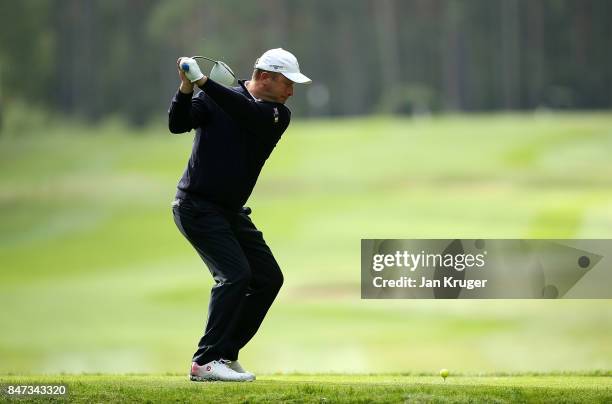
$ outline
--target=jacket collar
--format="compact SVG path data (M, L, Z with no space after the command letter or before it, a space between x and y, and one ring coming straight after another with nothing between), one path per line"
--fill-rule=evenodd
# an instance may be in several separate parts
M246 80L238 80L239 87L236 87L248 97L256 101L261 101L253 96L248 90L246 87Z

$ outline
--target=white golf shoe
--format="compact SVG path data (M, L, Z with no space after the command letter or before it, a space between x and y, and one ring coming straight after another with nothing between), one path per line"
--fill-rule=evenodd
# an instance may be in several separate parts
M252 379L250 380L254 380L256 379L255 375L251 372L246 371L240 364L237 360L235 361L228 361L228 367L238 373L247 375Z
M229 368L229 361L224 360L215 360L200 366L195 362L192 363L190 374L190 380L195 381L235 381L233 382L249 381L254 380L247 373L239 373Z

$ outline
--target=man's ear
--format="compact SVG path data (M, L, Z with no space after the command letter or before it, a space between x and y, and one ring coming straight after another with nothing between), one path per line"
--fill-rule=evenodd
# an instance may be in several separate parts
M277 73L265 71L264 72L263 70L261 79L264 80L269 79L270 81L274 81L276 80L278 76Z

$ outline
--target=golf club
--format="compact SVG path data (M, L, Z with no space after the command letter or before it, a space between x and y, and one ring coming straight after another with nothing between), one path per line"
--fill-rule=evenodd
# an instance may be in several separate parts
M214 63L209 75L210 78L215 81L226 86L230 86L234 83L235 79L235 74L227 64L222 61L218 61L208 57L202 56L191 56L192 59L202 59L207 60ZM185 71L189 71L189 65L185 63L180 66Z

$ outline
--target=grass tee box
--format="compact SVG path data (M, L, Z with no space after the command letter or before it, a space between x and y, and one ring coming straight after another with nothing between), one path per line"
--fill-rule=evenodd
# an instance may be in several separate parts
M257 381L249 383L233 383L213 382L201 383L189 382L185 375L69 375L47 376L2 376L0 380L4 393L8 384L67 384L67 392L65 396L48 397L34 396L19 398L18 402L43 401L88 403L95 402L298 402L436 402L445 403L484 402L507 403L536 402L566 402L603 403L612 401L612 377L605 373L599 375L595 374L554 374L495 376L450 376L444 381L440 376L422 375L391 375L297 374L261 376Z

